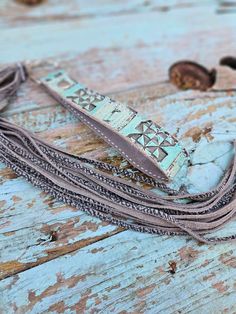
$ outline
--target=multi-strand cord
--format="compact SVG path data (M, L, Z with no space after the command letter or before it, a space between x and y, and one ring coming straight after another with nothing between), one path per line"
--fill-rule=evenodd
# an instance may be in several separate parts
M34 134L0 117L0 161L4 163L18 175L23 177L36 187L51 195L56 199L98 218L124 228L147 233L171 235L181 235L188 234L201 242L210 243L224 242L236 239L236 235L221 237L206 237L206 235L220 228L235 217L236 205L236 156L218 186L209 192L196 194L189 194L185 192L172 190L163 183L154 179L127 169L121 169L110 164L69 154L51 144L47 143ZM26 71L23 65L14 65L0 71L0 101L15 93L20 85L26 78ZM158 193L142 188L136 182L148 184L152 187L158 188L166 193Z

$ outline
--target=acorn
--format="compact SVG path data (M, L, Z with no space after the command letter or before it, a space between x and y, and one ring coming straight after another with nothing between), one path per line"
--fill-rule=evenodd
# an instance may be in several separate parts
M190 89L194 89L198 90L205 91L210 88L215 84L216 78L216 69L209 70L203 66L195 62L185 60L187 61L180 61L173 64L169 69L169 77L170 81L180 89L185 90Z
M31 6L40 4L44 1L46 0L15 0L18 2L23 4L30 5Z
M226 56L220 59L220 65L227 66L232 69L235 70L236 70L236 57L230 56Z

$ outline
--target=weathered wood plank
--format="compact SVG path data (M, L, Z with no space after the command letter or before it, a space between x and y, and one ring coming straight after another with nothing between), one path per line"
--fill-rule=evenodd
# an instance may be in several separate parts
M229 14L226 20L224 15L217 15L214 10L208 10L206 15L204 7L198 7L193 9L189 8L177 11L169 11L165 14L158 12L151 12L122 16L117 16L114 24L114 17L105 17L97 19L87 19L76 21L68 21L57 23L47 23L24 27L5 29L0 38L1 56L1 62L12 62L19 60L44 58L60 54L73 53L81 54L110 48L117 49L121 48L126 52L128 57L130 48L134 48L142 51L142 47L149 46L156 57L156 63L163 62L168 65L180 58L186 58L197 59L201 62L208 57L208 65L211 66L217 64L220 57L226 53L233 53L235 49L236 36L235 32L228 32L228 29L234 29L235 25L235 18L233 14ZM196 38L202 42L201 50L196 45ZM27 38L27 42L20 39ZM217 33L217 37L213 35Z
M75 252L46 263L1 281L0 288L2 299L1 306L3 313L85 313L185 313L233 313L236 309L235 305L236 291L236 265L235 244L230 244L215 246L198 245L194 242L179 237L173 238L149 236L127 231L95 243ZM171 274L169 265L170 261L176 261L177 269L176 274Z
M17 230L6 232L0 235L1 258L0 271L0 277L1 279L23 271L58 257L72 252L80 248L86 247L88 245L111 236L123 230L107 224L80 212L72 212L72 209L66 208L60 204L57 206L51 206L51 211L54 215L51 220L38 224L35 221L33 227L23 227ZM41 207L37 207L38 212L42 212ZM71 211L71 215L69 215L68 211ZM62 216L66 217L63 220Z
M181 1L172 0L167 2L163 0L133 0L129 1L121 0L123 1L107 0L103 1L89 0L76 0L66 1L54 0L46 1L40 5L33 7L20 4L15 1L2 0L0 4L0 14L2 27L7 27L18 26L24 23L24 25L29 25L35 23L43 23L47 21L55 22L57 20L65 20L81 18L97 18L101 16L132 14L139 12L157 11L166 12L173 9L177 9L192 6L212 6L213 2L208 0L202 0L197 2L193 0L179 0ZM215 0L215 6L218 7L219 3Z
M162 97L169 95L175 96L177 90L172 84L168 83L168 67L171 65L166 62L160 62L156 64L155 52L148 48L141 52L133 48L128 58L127 53L123 49L116 50L111 49L104 51L99 51L80 55L78 61L78 56L63 58L57 56L53 59L43 60L34 68L32 74L36 77L40 77L59 68L65 69L73 77L77 78L78 81L91 88L115 98L119 95L121 101L128 102L126 95L133 91L133 107L139 100L139 95L138 88L142 88L142 98L146 99ZM39 86L29 80L23 84L18 92L17 97L10 101L5 111L1 112L2 116L6 117L10 114L32 111L32 116L35 109L48 108L56 104L54 100ZM230 69L224 67L216 66L218 74L216 83L213 89L207 93L193 92L178 94L181 101L181 94L185 98L199 99L204 98L212 99L234 95L235 76L235 72ZM117 71L117 64L119 64L119 71ZM139 67L134 69L138 63Z

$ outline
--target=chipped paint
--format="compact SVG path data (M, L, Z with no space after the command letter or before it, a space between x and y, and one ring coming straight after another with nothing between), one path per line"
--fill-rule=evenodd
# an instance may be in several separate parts
M222 293L226 292L229 288L229 286L225 285L226 284L222 281L221 281L219 282L218 282L212 285L214 289L215 288L219 293Z
M196 250L191 247L185 246L187 247L184 247L179 250L179 254L180 258L183 262L187 262L188 263L193 261L197 258L201 251L197 250Z
M219 259L220 262L229 267L236 268L236 254L235 256L233 249L232 251L222 254Z
M227 299L228 308L233 307L235 298L234 291L236 269L232 268L231 272L225 270L226 266L218 261L222 252L227 251L229 255L235 245L229 244L216 250L205 245L201 246L201 250L197 250L194 241L179 237L175 239L175 249L173 250L173 238L152 236L126 231L96 242L74 251L73 255L67 254L0 281L0 293L10 287L9 304L11 304L9 314L17 307L19 313L24 313L42 311L49 312L53 308L62 311L76 309L81 313L100 312L120 312L124 309L130 308L134 311L141 308L145 311L150 307L165 313L169 312L168 307L172 309L173 313L181 310L186 311L190 303L193 310L200 308L205 308L205 301L208 300L207 312L211 303L216 307L221 307L221 299L216 297L223 294ZM178 270L173 277L168 271L167 258L170 258L178 263ZM15 292L19 294L19 298L14 299ZM206 264L206 260L212 258L211 262ZM105 243L107 250L103 250ZM141 264L143 268L136 268ZM135 246L137 250L131 250Z
M210 280L216 276L217 275L213 272L210 273L210 274L203 276L202 280L205 281L206 281Z
M151 284L153 285L149 285L143 288L139 289L136 293L139 298L143 298L150 294L156 286L155 284Z

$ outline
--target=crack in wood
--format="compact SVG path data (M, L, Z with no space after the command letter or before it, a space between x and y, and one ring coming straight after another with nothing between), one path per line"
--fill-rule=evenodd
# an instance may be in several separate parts
M65 247L60 247L50 250L48 250L48 255L44 257L38 259L37 262L25 263L21 263L17 261L13 261L5 263L0 263L0 280L10 277L30 269L42 264L47 263L47 262L58 258L68 254L72 254L78 250L100 241L104 240L115 235L119 233L124 232L124 229L120 228L117 228L116 230L106 233L100 236L96 236L91 238L84 239L73 244L64 246Z

